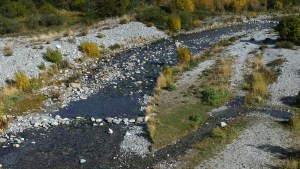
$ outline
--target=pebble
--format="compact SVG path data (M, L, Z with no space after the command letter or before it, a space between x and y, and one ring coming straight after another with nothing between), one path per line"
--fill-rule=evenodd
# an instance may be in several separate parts
M86 159L80 159L80 164L86 163Z
M109 128L108 131L109 134L113 134L113 130Z
M13 144L13 147L18 148L21 146L18 144Z
M221 122L220 125L223 129L225 126L227 126L227 123L223 122Z
M96 120L93 116L90 120L93 122L97 121Z
M99 119L96 119L95 122L97 123L101 123L103 121L100 117Z

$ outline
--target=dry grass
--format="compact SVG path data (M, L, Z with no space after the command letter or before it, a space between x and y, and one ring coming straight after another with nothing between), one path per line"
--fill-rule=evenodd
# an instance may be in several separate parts
M13 55L13 51L11 47L8 46L4 46L3 49L3 55L6 56L12 56Z
M18 88L11 86L5 86L2 90L1 89L0 96L9 96L7 97L12 96L20 92Z
M280 168L283 169L299 169L300 167L300 161L296 159L289 159L288 161L287 159L284 163Z
M84 53L89 57L100 57L101 55L101 53L97 44L93 42L82 42L80 46L80 50Z

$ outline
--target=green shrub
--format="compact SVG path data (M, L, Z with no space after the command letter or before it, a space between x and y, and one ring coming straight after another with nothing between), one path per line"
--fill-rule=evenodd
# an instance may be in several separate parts
M29 79L27 75L23 72L21 71L19 71L15 73L15 80L16 84L15 82L17 88L18 88L22 91L30 91L31 87L31 84Z
M138 11L137 12L138 14L137 19L142 22L147 23L154 23L158 28L165 29L167 25L166 22L167 24L168 17L168 13L167 13L159 8L160 7L149 7L151 8L141 9Z
M44 62L43 62L37 67L41 70L45 70L46 68L46 66Z
M208 88L201 92L202 96L203 97L201 97L203 101L209 103L211 105L216 105L220 103L225 98L229 95L229 91L225 89L218 89Z
M61 61L57 63L57 65L59 69L64 69L72 67L71 66L71 64L66 60L61 60Z
M168 20L168 28L173 31L179 31L181 28L181 20L178 16L174 15L172 15Z
M20 32L22 27L21 26L19 22L14 21L14 20L3 17L0 17L0 33L1 35L13 33L17 33Z
M82 42L80 46L80 50L84 53L89 57L100 57L101 55L101 53L97 44L93 42Z
M188 64L190 61L191 60L191 56L188 48L183 46L179 46L177 50L178 54L179 63L186 64Z
M280 41L276 43L276 48L280 48L293 49L294 47L294 43L289 41Z
M57 63L61 62L62 58L62 55L60 51L59 50L55 50L50 48L48 48L44 56L46 60L50 62L54 63L58 64Z
M279 32L279 35L282 40L286 41L290 41L295 43L298 45L300 45L300 17L298 16L287 16L289 17L284 17L276 27L275 30Z
M63 16L59 14L55 14L56 13L52 14L48 14L42 15L41 19L39 21L39 25L46 26L46 27L55 26L60 26L64 24L64 20L65 20Z

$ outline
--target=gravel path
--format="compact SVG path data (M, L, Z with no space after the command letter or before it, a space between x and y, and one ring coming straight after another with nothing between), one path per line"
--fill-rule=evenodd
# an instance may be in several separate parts
M256 168L270 168L274 167L279 164L278 156L283 150L287 150L293 138L291 133L281 127L283 126L277 122L272 118L264 115L264 117L260 116L258 121L257 121L252 125L247 128L234 142L226 146L223 151L211 159L201 164L198 168L200 169L204 168L225 169L230 169L245 168L249 169Z

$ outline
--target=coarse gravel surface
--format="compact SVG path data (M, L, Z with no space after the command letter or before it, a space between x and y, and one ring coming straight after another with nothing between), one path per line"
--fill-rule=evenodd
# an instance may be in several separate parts
M283 129L282 125L278 123L278 119L271 118L265 115L253 115L255 116L259 116L257 121L252 125L242 132L238 139L234 140L231 144L227 145L220 153L210 159L199 165L199 169L209 168L220 169L233 169L244 168L248 169L259 168L271 168L276 166L280 164L280 160L278 157L283 153L289 149L293 140L293 135L287 129Z
M71 63L76 65L75 59L84 56L79 49L80 43L87 41L94 42L101 46L109 47L118 44L124 46L124 48L129 48L141 42L149 42L168 37L164 32L158 30L154 27L148 27L139 22L129 22L131 23L116 26L110 29L103 30L100 28L91 28L86 36L77 36L73 35L52 40L38 40L36 41L28 37L12 37L0 39L0 48L1 50L6 46L10 47L13 51L13 56L4 56L2 51L0 54L0 87L4 85L6 79L14 79L15 72L19 70L23 71L31 77L37 77L41 71L38 67L41 63L45 63L48 68L52 64L46 61L45 61L43 57L46 50L48 48L58 49L63 55L63 59L67 60ZM103 34L102 38L97 38L99 31Z

